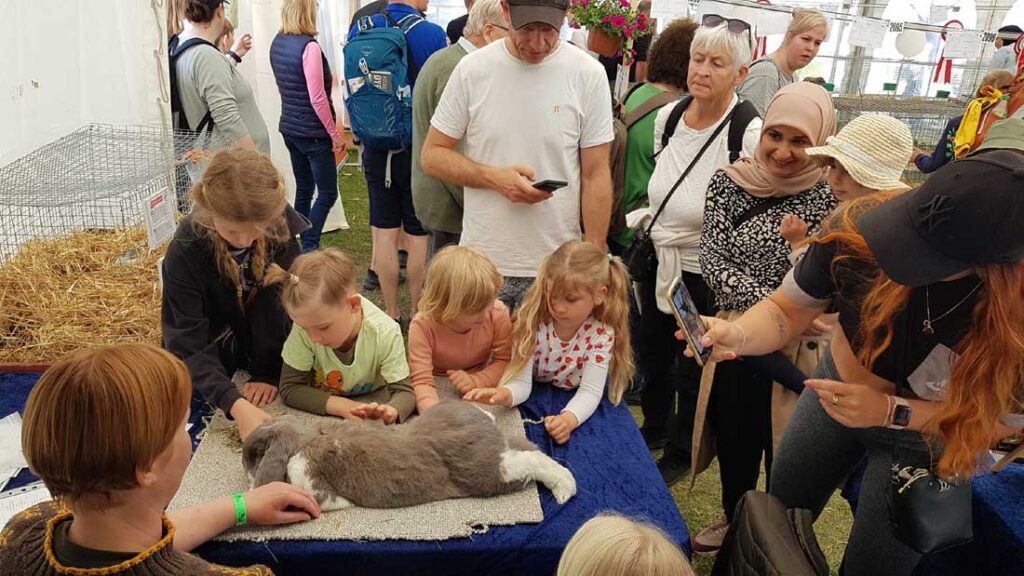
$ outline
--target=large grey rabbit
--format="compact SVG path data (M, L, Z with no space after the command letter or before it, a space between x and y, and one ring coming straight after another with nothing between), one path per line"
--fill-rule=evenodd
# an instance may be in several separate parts
M252 432L243 445L243 465L256 487L273 481L285 481L310 491L324 511L355 506L373 508L405 507L449 498L494 496L522 489L532 479L548 487L560 505L576 494L576 483L570 471L553 460L525 438L506 438L496 427L492 416L479 407L462 401L442 402L406 425L386 426L378 421L333 421L320 425L314 430L304 430L285 417L262 425Z

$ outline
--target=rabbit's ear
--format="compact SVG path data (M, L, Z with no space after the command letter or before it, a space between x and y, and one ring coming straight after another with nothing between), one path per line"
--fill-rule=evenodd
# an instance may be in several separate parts
M282 441L276 438L270 444L256 468L254 475L254 488L276 481L287 482L287 465L292 455L292 442Z

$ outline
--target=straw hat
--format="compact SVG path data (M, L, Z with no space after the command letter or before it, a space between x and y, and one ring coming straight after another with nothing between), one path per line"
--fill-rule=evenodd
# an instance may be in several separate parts
M829 157L839 161L853 179L863 186L878 190L904 190L910 187L899 180L913 153L913 139L909 127L901 121L889 116L870 114L856 117L842 128L836 135L828 137L825 146L807 148L806 153L812 157Z

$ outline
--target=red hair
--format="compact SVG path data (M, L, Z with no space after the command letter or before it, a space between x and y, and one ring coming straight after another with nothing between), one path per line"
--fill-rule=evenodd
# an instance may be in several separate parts
M1024 261L1010 264L992 265L976 268L981 284L978 300L972 313L971 327L957 347L958 359L953 365L947 390L939 413L926 424L922 432L943 442L944 450L938 465L938 473L945 477L974 475L978 467L978 454L987 449L998 435L1000 415L1019 410L1024 403L1020 385L1024 380L1024 299ZM873 277L864 278L870 288L862 301L860 330L851 343L858 360L870 371L880 355L892 344L892 319L908 302L912 289L894 282L880 269L864 238L857 231L856 220L859 215L891 197L892 193L878 193L854 201L833 218L819 243L837 242L841 248L833 263L833 275L846 259L855 261L867 269L875 271Z

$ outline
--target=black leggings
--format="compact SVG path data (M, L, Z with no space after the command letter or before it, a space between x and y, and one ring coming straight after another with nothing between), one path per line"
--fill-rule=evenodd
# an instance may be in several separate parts
M649 436L667 433L669 437L664 456L690 463L695 412L702 368L694 360L683 356L684 344L675 339L674 334L678 329L674 316L660 311L657 306L654 286L652 282L641 289L641 337L643 341L639 362L645 367L647 380L641 402L645 429ZM713 296L701 275L683 272L683 281L691 295L699 312L704 315L714 315Z

